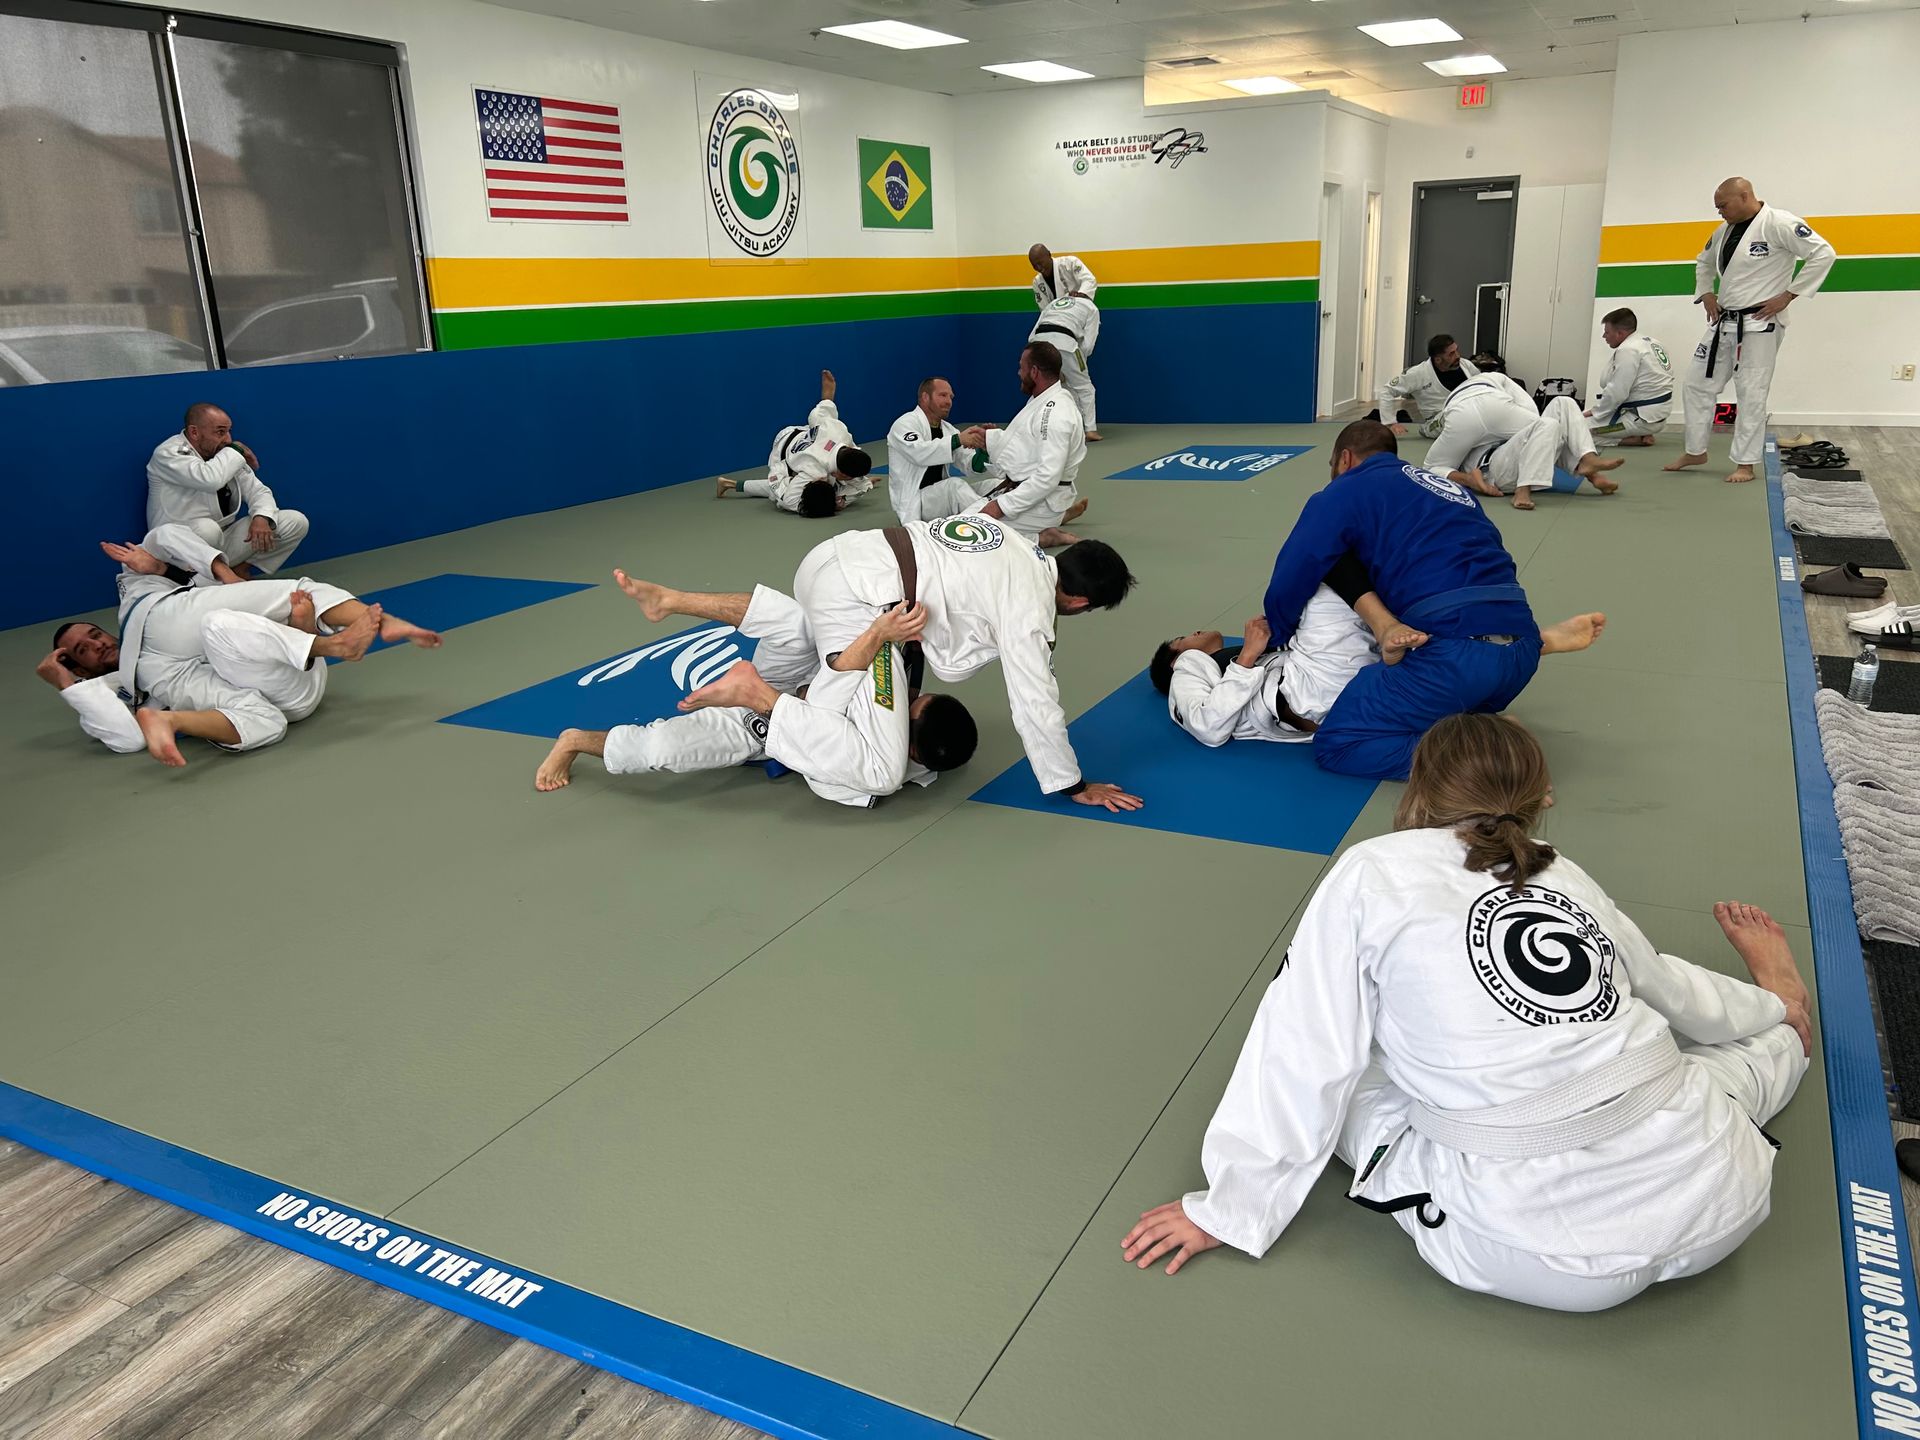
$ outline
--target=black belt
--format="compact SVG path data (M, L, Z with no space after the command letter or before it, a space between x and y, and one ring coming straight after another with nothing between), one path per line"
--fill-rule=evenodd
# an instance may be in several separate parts
M1034 334L1055 333L1065 335L1075 340L1077 346L1080 339L1079 335L1070 328L1050 322L1043 322L1035 327Z
M1762 307L1757 305L1737 310L1722 309L1713 326L1713 338L1710 345L1705 373L1706 378L1713 378L1720 345L1722 323L1731 317L1736 325L1736 368L1739 347L1744 339L1744 323L1747 316L1757 313Z

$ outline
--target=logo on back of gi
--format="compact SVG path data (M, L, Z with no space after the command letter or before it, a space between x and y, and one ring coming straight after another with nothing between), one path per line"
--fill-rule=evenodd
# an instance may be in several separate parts
M1591 915L1565 895L1538 886L1516 887L1500 886L1483 894L1469 910L1466 933L1468 955L1478 981L1501 1006L1525 1023L1535 1026L1605 1020L1615 1013L1620 999L1612 977L1616 947Z
M718 625L689 631L629 652L585 671L575 682L580 688L621 679L648 661L672 656L671 672L674 683L684 691L694 690L716 679L742 656L734 626Z
M749 255L770 256L784 247L798 225L801 196L801 175L797 144L779 107L761 91L744 87L730 93L716 106L706 140L706 179L713 210L734 245Z
M1005 533L999 525L990 518L975 515L951 517L927 522L929 537L950 550L963 553L982 553L999 548L1004 543Z
M1477 505L1472 495L1463 487L1451 479L1409 464L1402 467L1405 476L1424 489L1441 498L1471 507Z
M1208 458L1189 451L1176 453L1148 462L1143 468L1150 471L1158 471L1171 466L1224 473L1256 474L1283 462L1288 456L1271 452L1248 452L1218 459Z

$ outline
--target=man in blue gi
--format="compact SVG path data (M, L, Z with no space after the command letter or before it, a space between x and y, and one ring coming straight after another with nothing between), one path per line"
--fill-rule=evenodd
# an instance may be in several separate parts
M1332 481L1309 500L1277 558L1263 608L1276 649L1290 640L1307 602L1335 562L1351 551L1371 577L1376 594L1404 625L1432 637L1394 665L1368 665L1350 681L1313 736L1315 760L1325 770L1376 778L1406 780L1414 748L1427 729L1446 714L1500 711L1512 702L1533 676L1541 654L1542 638L1499 532L1466 487L1400 460L1393 432L1375 420L1347 424L1333 445Z

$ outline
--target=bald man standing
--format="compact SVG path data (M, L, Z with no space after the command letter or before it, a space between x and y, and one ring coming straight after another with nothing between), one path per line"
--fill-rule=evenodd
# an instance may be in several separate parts
M1686 453L1664 467L1670 472L1704 464L1716 401L1731 379L1738 407L1732 446L1733 471L1725 478L1731 483L1751 482L1762 455L1770 384L1791 302L1818 291L1834 264L1834 248L1799 217L1758 200L1748 179L1736 177L1722 181L1713 198L1722 220L1696 261L1696 302L1705 306L1709 328L1694 352L1683 381ZM1796 261L1806 262L1796 277Z

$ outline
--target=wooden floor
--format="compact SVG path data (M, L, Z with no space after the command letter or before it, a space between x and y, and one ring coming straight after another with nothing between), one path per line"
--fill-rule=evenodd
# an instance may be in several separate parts
M159 1440L190 1436L197 1440L424 1440L428 1437L498 1440L743 1440L759 1433L116 1185L0 1139L0 1440ZM1873 485L1903 552L1920 561L1920 430L1829 429L1818 433L1845 447ZM1845 613L1868 603L1809 596L1809 625L1817 653L1852 653ZM1920 573L1891 571L1890 595L1904 604L1920 604ZM1920 1233L1920 1187L1904 1182L1909 1226ZM1920 657L1893 652L1887 663L1920 663ZM1899 1134L1920 1134L1920 1127L1895 1122Z

